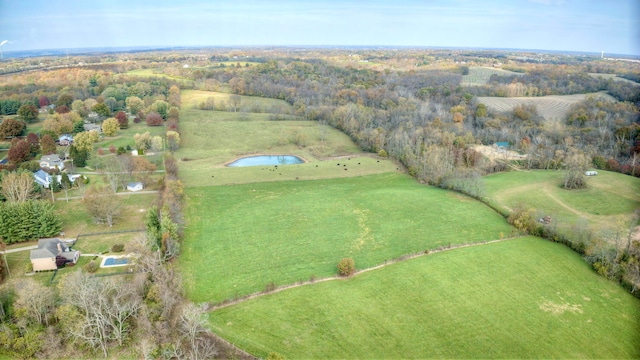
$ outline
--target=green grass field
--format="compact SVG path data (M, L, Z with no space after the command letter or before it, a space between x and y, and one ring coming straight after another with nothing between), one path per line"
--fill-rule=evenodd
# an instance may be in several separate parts
M249 352L263 358L271 352L277 352L288 358L325 359L343 358L354 359L393 358L640 358L640 302L621 288L594 273L580 257L564 246L535 238L522 238L516 240L456 250L425 256L346 279L308 285L265 296L210 313L210 324L214 331Z
M192 110L182 110L181 135L182 145L175 155L180 161L181 178L187 187L242 183L256 181L264 181L306 179L361 175L384 172L395 171L397 166L389 161L377 160L367 157L359 160L362 166L358 167L352 166L346 171L337 168L336 163L319 161L327 158L339 156L353 156L352 161L356 164L355 157L362 155L361 150L343 133L312 121L271 121L268 114L248 114L248 120L239 120L240 114L224 112ZM283 167L279 178L265 177L266 172L257 167L247 168L226 168L224 165L240 157L254 154L285 154L296 155L306 160L307 164ZM321 135L324 130L324 142Z
M185 238L178 264L186 294L191 301L217 303L262 291L271 284L278 286L335 276L337 262L344 257L354 257L358 269L369 268L406 255L453 244L480 242L508 236L514 231L501 216L474 200L449 191L419 184L392 161L362 153L345 134L327 128L324 143L320 141L320 125L310 121L271 121L267 114L181 110L182 145L175 155L180 160L180 176L186 187ZM275 350L289 358L439 358L607 357L626 358L640 356L637 348L640 314L640 303L616 285L596 275L580 257L563 246L538 239L528 238L443 252L360 274L349 280L329 281L287 290L214 311L210 315L213 331L260 358ZM563 194L560 188L562 172L521 172L493 175L486 179L487 194L497 208L507 209L523 201L556 206L548 208L569 217L584 213L599 223L626 216L637 206L638 194L626 194L638 183L607 173L589 179L591 190ZM308 161L299 165L229 168L224 166L238 157L258 154L293 154ZM305 139L303 146L296 142L297 135Z
M538 210L541 216L548 215L557 220L559 227L567 230L574 224L583 218L595 229L604 229L621 224L628 229L630 219L634 210L640 208L640 179L617 173L599 170L597 176L587 177L588 188L583 190L566 190L561 188L565 173L561 171L522 171L502 173L491 175L484 177L487 195L491 202L503 209L508 210L520 205Z
M284 100L252 96L246 96L240 95L240 103L238 111L251 112L268 112L273 109L277 108L286 113L292 113L292 106ZM229 104L232 94L228 93L194 90L183 90L181 93L182 109L197 109L199 104L206 101L211 96L214 100L214 104L222 105L224 103Z
M159 77L174 80L183 80L192 81L189 79L184 77L178 76L174 76L163 73L160 69L137 69L131 70L124 74L132 76L149 77Z
M496 239L500 238L500 232L508 235L511 229L502 217L477 201L438 188L422 186L408 176L395 173L340 179L308 181L285 181L187 189L188 204L185 216L188 220L182 254L179 260L188 297L196 302L211 301L215 302L263 290L269 282L281 285L308 279L312 276L323 277L335 275L337 262L344 257L353 257L359 269L375 266L406 254L417 253L440 246Z

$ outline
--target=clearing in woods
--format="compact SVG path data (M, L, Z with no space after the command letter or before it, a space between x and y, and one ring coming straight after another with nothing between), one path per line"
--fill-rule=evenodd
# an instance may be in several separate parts
M543 116L547 120L556 120L564 118L570 109L571 106L586 99L589 96L597 96L610 101L616 101L612 96L602 92L597 93L582 94L566 95L554 95L538 97L478 97L477 101L486 105L489 109L500 112L505 112L512 111L517 105L532 105L536 106L539 115Z
M524 74L498 68L486 67L469 67L469 75L462 75L461 86L479 86L484 85L488 83L491 76L495 74L502 76L506 76L515 75L520 76Z
M612 79L615 81L620 81L628 83L633 85L640 86L640 83L630 80L625 78L619 77L615 74L592 73L591 73L589 73L590 76L595 77L601 77L605 79Z

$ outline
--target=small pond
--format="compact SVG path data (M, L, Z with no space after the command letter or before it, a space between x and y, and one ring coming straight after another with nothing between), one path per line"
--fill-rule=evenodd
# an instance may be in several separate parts
M107 267L124 266L129 264L129 258L127 257L105 257L102 262L101 267Z
M227 165L227 166L232 167L257 166L266 165L278 165L301 164L305 161L296 156L290 155L261 155L259 156L253 156L241 158Z

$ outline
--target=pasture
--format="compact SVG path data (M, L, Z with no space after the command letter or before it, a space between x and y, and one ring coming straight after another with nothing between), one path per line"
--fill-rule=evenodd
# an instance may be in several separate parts
M527 208L533 208L537 210L539 216L550 215L562 230L570 230L573 225L580 224L585 222L595 230L613 229L620 227L628 229L630 220L634 210L640 208L640 179L617 173L599 170L597 176L587 177L588 188L581 190L566 190L562 188L565 173L560 171L533 170L535 171L519 171L494 174L484 177L486 191L489 201L506 211L521 205Z
M208 320L215 332L255 355L264 358L271 352L277 352L288 358L324 359L337 358L361 359L382 358L640 358L640 302L618 286L597 275L579 256L564 246L536 238L528 237L503 242L453 250L424 256L345 279L312 284L271 294L211 312Z
M185 240L179 262L187 296L195 302L216 302L261 291L270 283L281 285L304 281L312 277L326 277L335 275L337 262L344 257L352 257L359 269L375 266L406 254L419 253L442 246L497 239L503 234L507 237L512 229L501 216L479 202L452 192L421 185L409 176L395 173L357 177L309 181L280 181L237 185L189 188L185 190L187 196Z
M182 109L198 109L199 104L207 101L207 99L212 98L214 102L214 107L232 111L234 110L230 107L232 94L228 93L217 92L196 90L183 90L181 93ZM292 113L292 105L283 100L253 96L248 96L240 95L240 102L237 110L243 112L266 113L264 112Z
M490 77L495 74L502 76L508 76L513 75L520 76L524 74L498 68L488 67L469 67L469 75L463 75L460 85L463 86L480 86L488 84Z
M160 69L135 69L129 71L124 74L131 76L150 77L157 77L181 81L187 81L191 82L193 81L185 77L179 76L170 75L165 73Z
M269 288L335 276L338 260L352 256L359 271L446 245L482 242L510 236L514 231L500 215L479 202L456 193L419 184L392 161L361 152L346 135L312 121L272 121L269 114L204 111L190 108L183 95L184 108L181 112L182 145L175 155L180 162L180 176L185 185L185 237L177 263L188 300L214 304L261 292ZM582 259L566 247L535 238L524 238L431 254L387 266L343 280L329 280L269 294L210 312L210 325L216 333L260 358L274 351L291 358L342 358L613 357L626 358L640 356L636 347L640 304L621 288L594 273ZM589 180L592 188L602 189L603 194L566 195L550 192L568 207L579 207L582 200L596 207L593 216L601 223L626 216L639 200L635 194L604 206L605 199L626 184L626 180L607 173ZM224 165L238 158L256 154L292 154L308 161L298 165L229 168ZM487 192L496 206L505 209L515 200L532 198L526 189L503 198L501 189L528 183L522 179L494 180L487 178ZM562 181L562 172L548 178L540 174L529 181L533 188ZM187 102L212 93L194 92L187 95ZM557 203L558 209L574 214ZM541 197L541 204L551 201Z
M499 112L505 112L512 111L517 105L533 105L537 108L538 114L548 120L555 120L564 119L569 111L571 106L586 99L589 96L597 96L609 101L615 101L615 99L609 95L604 93L592 93L588 94L560 95L555 95L536 97L477 97L477 101L486 105L488 109Z
M360 155L361 151L348 136L332 128L314 121L271 121L268 114L246 114L245 120L240 120L241 114L225 112L194 110L181 110L181 135L182 145L175 155L180 161L181 177L186 186L206 186L256 181L291 180L296 179L325 178L337 175L336 165L325 164L318 160L339 156L353 156ZM287 154L296 155L308 161L308 164L294 165L282 168L280 178L266 177L270 173L254 168L227 168L223 166L239 157L253 154ZM374 166L349 167L348 171L341 170L343 176L361 175L380 172L395 171L396 167L392 162L382 160ZM328 175L316 170L316 164L320 170L328 168ZM359 162L371 162L370 157Z

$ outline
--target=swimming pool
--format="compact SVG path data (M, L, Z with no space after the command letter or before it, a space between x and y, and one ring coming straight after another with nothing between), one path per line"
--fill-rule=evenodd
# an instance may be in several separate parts
M129 265L130 260L128 257L122 256L107 256L109 257L104 257L100 266L103 267L113 267L124 266Z

